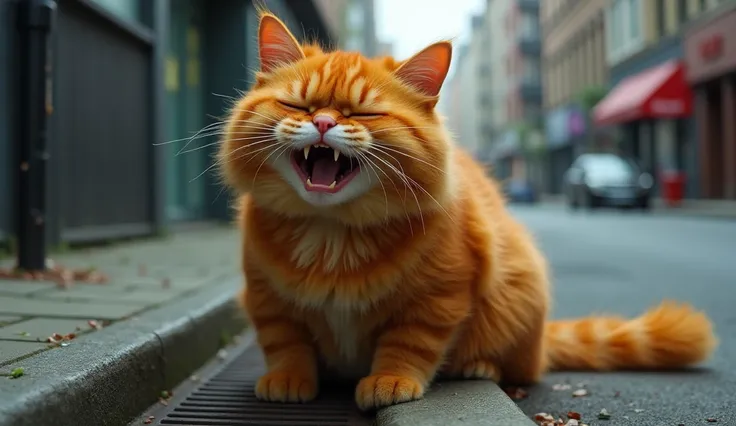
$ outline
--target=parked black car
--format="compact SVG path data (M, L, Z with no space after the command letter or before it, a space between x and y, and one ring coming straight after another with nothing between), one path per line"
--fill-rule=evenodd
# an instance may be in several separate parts
M583 206L591 209L604 206L638 208L645 210L649 209L653 178L650 174L643 171L633 160L610 153L591 153L579 156L565 173L564 178L564 192L569 206L574 209Z

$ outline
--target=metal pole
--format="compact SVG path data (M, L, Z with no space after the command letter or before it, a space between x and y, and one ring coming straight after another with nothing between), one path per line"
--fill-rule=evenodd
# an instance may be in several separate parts
M45 270L46 261L46 173L48 157L47 147L49 118L53 111L51 78L52 70L50 36L53 30L56 7L55 0L24 0L19 3L20 30L22 43L21 49L20 138L18 173L18 267L27 271Z

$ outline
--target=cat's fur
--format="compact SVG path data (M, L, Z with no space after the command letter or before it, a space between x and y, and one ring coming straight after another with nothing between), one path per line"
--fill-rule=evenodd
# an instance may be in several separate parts
M229 119L219 159L226 182L240 193L239 217L243 233L243 269L248 282L241 298L266 358L268 373L257 382L256 395L265 401L306 402L317 396L320 372L359 377L355 398L360 409L369 409L421 398L433 378L440 375L527 384L537 381L544 372L553 369L600 370L678 368L705 360L717 344L709 318L686 305L666 302L635 319L596 317L565 321L547 321L550 293L547 264L526 229L508 213L497 186L471 157L455 146L434 109L451 61L450 42L435 43L402 63L391 58L368 59L355 52L324 52L315 45L301 46L281 21L269 13L262 14L259 33L261 68L253 88L235 104ZM312 120L315 115L327 115L337 125L326 132L323 140L363 163L359 174L338 193L309 192L288 160L292 154L321 139Z

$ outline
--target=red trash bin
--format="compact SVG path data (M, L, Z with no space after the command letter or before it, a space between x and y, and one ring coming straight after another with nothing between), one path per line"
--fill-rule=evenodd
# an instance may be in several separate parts
M661 182L662 194L665 204L671 207L678 206L680 205L684 197L685 177L685 173L680 171L670 170L661 173Z

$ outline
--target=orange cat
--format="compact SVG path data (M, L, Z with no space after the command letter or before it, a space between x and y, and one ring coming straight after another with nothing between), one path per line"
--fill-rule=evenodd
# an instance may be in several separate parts
M507 211L497 186L467 154L455 146L434 109L452 57L449 42L434 43L403 63L389 58L369 59L353 52L324 52L314 45L302 46L274 15L263 13L259 31L261 68L253 88L233 107L218 160L227 183L242 194L239 212L243 231L244 271L248 284L242 301L255 329L269 369L256 385L256 395L266 401L305 402L316 397L321 373L360 378L355 395L358 406L365 410L421 398L435 376L474 378L520 384L535 382L549 369L617 369L678 368L706 359L717 343L708 318L685 304L666 303L633 320L603 317L547 322L550 294L547 264L527 231Z

